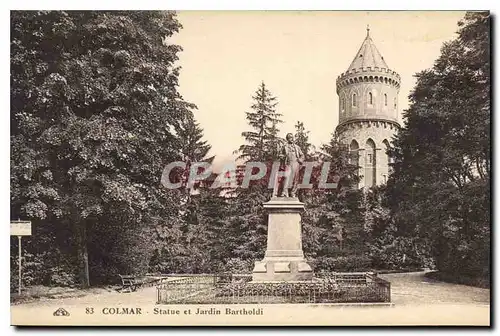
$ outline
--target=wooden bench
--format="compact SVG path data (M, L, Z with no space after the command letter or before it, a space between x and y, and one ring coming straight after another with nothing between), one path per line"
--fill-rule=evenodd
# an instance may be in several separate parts
M141 287L144 283L144 281L143 277L139 277L131 275L119 275L121 279L122 283L122 291L126 290L128 288L129 292L136 291L138 287Z

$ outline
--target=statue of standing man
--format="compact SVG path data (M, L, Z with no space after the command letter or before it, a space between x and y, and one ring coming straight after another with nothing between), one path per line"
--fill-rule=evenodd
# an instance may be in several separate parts
M282 166L285 170L284 176L284 180L281 197L296 197L299 183L299 174L302 163L303 164L305 157L299 146L294 143L294 137L292 133L288 133L286 136L286 142L279 150L279 156ZM274 184L273 193L272 197L278 197L279 181L279 177L276 173Z

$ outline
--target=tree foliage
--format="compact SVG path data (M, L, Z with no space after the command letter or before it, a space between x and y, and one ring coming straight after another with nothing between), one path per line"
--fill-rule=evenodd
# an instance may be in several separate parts
M11 16L11 139L12 153L11 158L12 216L32 219L36 228L35 235L51 232L55 237L44 242L51 245L58 239L66 244L55 244L63 249L67 246L79 262L80 284L89 286L89 268L98 268L103 274L147 270L150 250L142 248L154 243L156 233L161 239L176 239L180 204L178 191L163 189L160 184L162 168L169 162L182 159L180 153L184 151L177 132L182 132L182 121L190 117L194 105L185 102L177 91L179 69L174 66L180 46L169 44L169 39L180 27L173 13L154 11L123 12L118 11L12 11Z
M231 249L234 258L246 262L261 259L264 255L267 230L267 217L264 211L262 204L270 199L271 191L268 186L272 164L277 158L277 149L281 140L279 136L279 126L282 122L281 115L277 110L278 100L262 81L252 98L251 111L245 113L250 129L241 133L245 143L239 147L239 159L243 161L242 169L237 177L239 186L241 185L246 164L250 162L260 162L266 166L266 173L265 177L251 183L248 188L239 188L229 203L229 232L233 232L235 236L231 238Z
M278 125L282 123L280 118L281 114L276 111L276 107L278 103L276 98L272 94L266 86L264 82L262 82L252 98L254 102L251 107L251 111L246 112L246 118L251 129L242 133L246 143L240 146L239 150L240 154L239 158L248 161L264 162L273 159L275 150L277 146L278 136L279 130Z
M366 251L365 245L366 235L364 227L363 191L353 187L358 178L357 173L357 167L351 164L349 160L349 153L346 146L340 142L336 134L333 134L329 142L321 146L319 150L309 153L310 160L314 160L318 166L312 172L312 182L313 188L302 190L302 198L305 205L305 210L303 215L304 249L307 256L313 261L317 270L344 271L365 270L370 268L370 261L364 255ZM324 163L330 163L327 182L331 183L338 180L338 187L333 189L319 188L319 183L321 179L322 169Z

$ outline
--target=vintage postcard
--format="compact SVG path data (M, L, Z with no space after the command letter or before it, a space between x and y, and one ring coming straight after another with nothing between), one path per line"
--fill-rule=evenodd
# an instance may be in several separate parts
M10 72L11 221L10 226L11 325L20 326L421 326L490 326L490 177L491 173L490 110L490 11L10 11Z

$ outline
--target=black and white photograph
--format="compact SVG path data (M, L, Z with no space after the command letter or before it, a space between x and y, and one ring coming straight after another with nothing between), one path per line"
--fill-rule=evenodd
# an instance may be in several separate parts
M490 326L491 249L491 87L492 13L485 11L401 11L89 10L10 10L10 305L12 326Z

